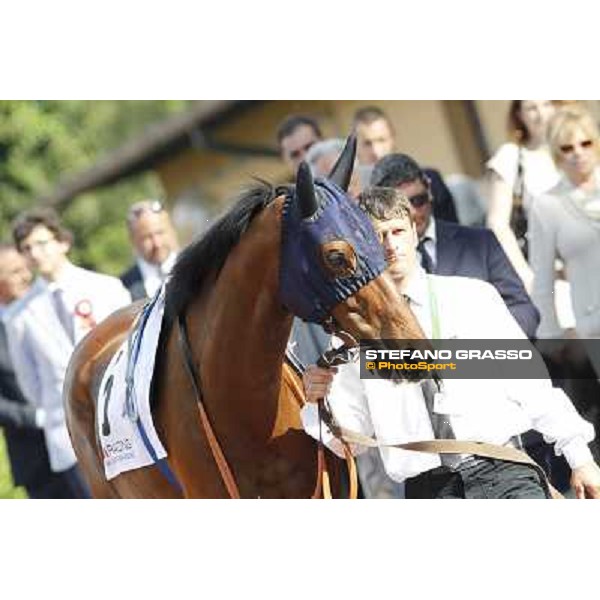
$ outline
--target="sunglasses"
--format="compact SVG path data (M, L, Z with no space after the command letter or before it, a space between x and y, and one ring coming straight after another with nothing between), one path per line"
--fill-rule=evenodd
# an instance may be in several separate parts
M431 196L429 190L424 192L413 196L408 198L409 201L413 207L418 208L423 206L427 204L431 201Z
M590 149L594 144L594 140L585 140L576 144L569 144L559 145L560 152L566 155L573 153L576 147L578 146L582 149Z

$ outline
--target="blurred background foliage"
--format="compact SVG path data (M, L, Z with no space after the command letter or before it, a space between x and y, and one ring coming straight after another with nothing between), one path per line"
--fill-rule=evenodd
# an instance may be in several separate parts
M10 240L10 225L15 216L22 211L35 205L38 198L53 189L59 182L93 165L105 154L127 142L130 138L142 134L146 127L188 107L188 101L12 101L0 100L0 240ZM163 192L157 177L150 173L132 177L120 183L79 196L63 212L59 211L65 223L75 233L75 243L70 257L76 264L117 276L131 261L132 257L124 224L127 207L133 202L148 196L161 197ZM23 489L13 487L3 437L0 429L0 498L26 497Z
M105 154L127 142L131 138L141 134L147 126L188 108L191 102L183 100L152 101L11 101L1 100L0 105L0 239L10 239L10 223L19 212L35 205L36 199L53 189L58 183L93 165ZM148 196L161 198L163 191L155 174L149 173L130 178L120 183L78 196L61 214L65 224L75 233L75 244L70 258L81 266L112 274L119 274L132 259L124 223L127 207L133 202Z

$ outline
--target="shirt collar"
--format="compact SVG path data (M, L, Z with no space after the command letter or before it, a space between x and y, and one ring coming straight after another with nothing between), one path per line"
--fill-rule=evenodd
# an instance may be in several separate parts
M417 264L409 279L406 287L404 293L409 299L413 303L423 306L427 305L429 300L428 275L421 266Z
M151 275L156 275L160 273L169 274L174 265L177 257L177 253L173 251L170 254L161 265L157 265L150 263L141 257L137 257L136 261L144 279Z
M432 215L431 217L430 215L429 223L424 233L423 238L423 239L427 238L431 239L435 244L436 240L436 227L435 220Z
M52 292L58 289L65 290L69 288L74 280L76 280L77 268L69 261L67 261L62 270L59 278L53 281L50 281L40 278L42 282L46 284L48 290Z

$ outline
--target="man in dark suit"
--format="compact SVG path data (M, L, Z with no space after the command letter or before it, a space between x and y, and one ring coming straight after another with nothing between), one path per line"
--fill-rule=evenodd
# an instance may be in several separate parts
M134 301L153 296L170 272L176 260L178 243L176 233L168 213L159 201L145 200L134 204L130 207L127 218L127 226L132 246L136 256L136 262L120 277L123 284L129 291Z
M427 271L442 275L466 276L480 279L490 283L496 288L514 317L528 337L534 337L539 321L539 314L528 295L521 281L493 233L489 229L469 227L447 222L435 217L435 201L426 172L410 157L404 154L391 154L381 159L375 166L370 181L371 185L396 188L405 194L410 201L419 240L418 249L422 265Z
M356 111L353 122L357 137L357 154L359 165L359 170L364 186L368 182L375 164L386 156L393 153L396 148L396 133L393 124L385 112L376 106L365 106ZM422 169L430 182L430 189L434 199L433 212L435 218L457 223L458 219L454 199L438 170L430 168Z
M30 498L65 498L64 486L61 476L51 471L43 431L44 413L43 409L34 407L24 396L16 380L9 353L5 327L1 317L7 305L24 295L30 286L32 277L23 257L10 245L0 244L0 424L5 436L14 484L25 488Z

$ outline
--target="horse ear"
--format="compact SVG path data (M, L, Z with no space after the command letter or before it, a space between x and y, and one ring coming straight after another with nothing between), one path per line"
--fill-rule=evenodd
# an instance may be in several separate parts
M298 169L296 183L297 200L302 220L308 218L314 215L318 208L318 203L315 191L313 177L310 168L306 162L302 161Z
M331 172L328 179L336 184L345 191L347 192L351 178L355 160L357 144L356 134L353 132L348 138L345 146L341 154Z

